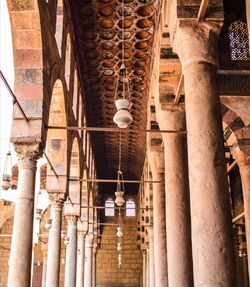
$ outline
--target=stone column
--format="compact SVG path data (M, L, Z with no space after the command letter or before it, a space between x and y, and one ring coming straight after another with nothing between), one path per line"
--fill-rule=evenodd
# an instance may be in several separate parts
M155 271L154 254L154 234L153 227L149 227L148 229L149 245L149 286L151 287L155 287Z
M236 158L237 164L238 164L241 177L242 187L244 205L245 225L246 235L247 247L247 251L248 257L247 255L248 263L248 276L250 279L250 146L244 145L240 146L237 146L234 152L234 157Z
M49 231L48 247L47 268L46 275L47 273L46 280L46 287L59 287L60 264L60 260L61 238L61 231L62 215L62 211L64 200L64 194L58 193L49 193L50 202L51 206L51 213L52 225Z
M167 255L166 232L165 204L165 195L164 172L164 155L162 147L155 146L153 147L149 147L148 157L152 175L153 181L160 181L160 183L153 183L153 219L154 217L153 228L154 255L155 277L158 279L154 282L156 287L165 287L168 285L167 262Z
M150 285L150 274L149 270L150 262L150 254L149 243L147 243L146 256L146 287L149 287Z
M217 47L219 28L214 24L192 20L179 20L174 41L174 47L181 61L184 77L186 115L188 138L188 156L192 226L192 246L193 256L194 286L205 286L236 287L236 282L234 256L232 236L232 225L230 207L229 191L225 164L222 125L222 121L217 81Z
M142 286L145 287L146 287L146 277L147 271L146 273L147 263L146 250L142 250L143 260L143 282Z
M8 287L29 287L31 278L31 266L32 250L33 228L34 204L35 181L36 167L36 156L31 156L26 153L20 155L18 166L19 170L18 183L18 197L16 202L14 218L13 233L11 247L8 279Z
M48 255L44 256L43 260L43 264L42 277L42 287L46 287L46 276L47 262L47 256Z
M65 284L64 282L65 287L75 287L76 283L76 265L77 245L77 221L78 217L77 216L73 216L67 215L66 218L68 226L67 236L68 238L68 243L66 249L66 255L65 276Z
M85 242L85 262L84 279L84 287L92 287L92 262L93 244L93 234L87 234Z
M168 277L169 287L176 287L180 286L185 287L193 287L193 281L192 255L191 238L191 229L190 206L188 179L187 152L186 135L171 134L163 133L162 136L164 144L165 162L165 179L166 201L166 217L167 237ZM184 107L169 105L169 107L164 110L157 110L157 119L161 130L171 130L182 131L186 129Z
M76 275L77 273L76 280L76 286L79 287L83 287L84 285L84 268L85 250L85 240L86 232L84 231L78 231L78 239L77 264L77 270Z
M93 245L93 252L92 267L92 287L95 287L96 285L96 257L98 249L98 244L95 242Z

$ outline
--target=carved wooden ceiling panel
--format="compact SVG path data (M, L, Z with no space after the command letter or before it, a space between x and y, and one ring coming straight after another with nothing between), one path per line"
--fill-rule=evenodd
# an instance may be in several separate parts
M124 57L130 84L131 100L133 104L131 112L134 120L129 129L146 129L146 120L148 89L148 80L150 76L154 36L157 25L160 5L158 1L136 0L124 0L124 19L122 12L122 1L116 0L75 0L69 1L71 12L75 41L77 48L77 54L81 71L81 77L84 85L88 126L103 127L114 127L113 118L116 111L114 104L116 87L119 76L119 70L122 63L122 44L124 44ZM97 173L99 178L116 178L118 162L118 145L119 133L92 133L92 140L97 166ZM125 179L140 179L144 159L146 134L141 133L122 133L122 169ZM137 191L135 186L130 185L130 192ZM104 184L101 190L109 189L108 185ZM121 87L119 82L118 95L120 95ZM123 41L123 30L124 32L124 42Z

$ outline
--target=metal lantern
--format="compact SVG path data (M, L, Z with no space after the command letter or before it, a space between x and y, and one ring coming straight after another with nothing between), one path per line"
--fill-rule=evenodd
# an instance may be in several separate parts
M117 233L116 234L118 238L121 238L123 235L123 231L121 226L118 226L117 229Z
M128 128L128 126L134 121L130 112L131 104L127 99L119 99L115 101L115 106L116 104L117 111L113 118L113 120L117 125L120 128Z
M115 193L116 197L115 202L117 205L118 206L120 207L124 205L125 201L123 197L124 193L124 189L123 176L122 172L119 169L118 172L118 178L117 189Z
M117 248L117 249L119 253L122 249L121 243L119 242L118 241Z
M49 230L52 226L52 219L46 219L46 221L45 228Z
M12 163L12 156L10 151L9 151L6 156L5 161L3 172L2 179L1 188L4 190L8 190L11 186L11 181L12 177L11 173Z
M41 217L43 208L42 203L42 195L40 189L37 195L37 197L35 209L36 215L35 214L36 219L39 219L40 221Z

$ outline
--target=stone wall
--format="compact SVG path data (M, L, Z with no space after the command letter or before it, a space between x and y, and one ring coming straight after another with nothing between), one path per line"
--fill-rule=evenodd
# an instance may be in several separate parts
M0 230L0 287L5 287L7 286L8 266L9 256L10 252L11 236L7 236L5 235L12 234L13 222L13 217L11 217L11 218L7 220ZM11 213L12 208L14 207L4 206L0 206L1 211L2 211L0 215L2 215L3 214L3 210L9 209Z
M137 287L142 286L142 274L143 262L142 255L137 248L136 240L137 238L137 222L136 217L123 217L123 225L135 225L129 227L124 226L123 231L124 235L122 241L122 248L123 246L122 255L123 260L121 268L118 268L118 261L117 240L117 236L113 236L116 234L116 226L104 226L102 230L102 236L100 248L98 250L97 254L97 258L96 287ZM109 217L106 223L116 223L116 218Z

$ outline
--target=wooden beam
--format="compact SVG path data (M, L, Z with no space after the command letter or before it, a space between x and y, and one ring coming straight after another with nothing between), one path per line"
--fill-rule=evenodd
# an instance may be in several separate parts
M181 94L181 92L184 82L184 76L185 75L181 74L180 78L176 92L175 98L174 101L174 105L177 105L179 102Z
M204 20L205 18L206 12L208 7L209 1L210 0L202 0L200 6L198 14L198 20Z
M243 212L237 216L236 217L232 219L233 224L234 223L244 216L245 216L244 212Z
M124 129L116 128L96 127L87 127L67 126L46 126L47 129L52 129L71 130L85 130L89 132L108 132L135 133L167 133L187 135L187 131L182 131L168 130L164 130L140 129Z
M237 164L236 160L235 159L232 163L233 164L229 164L231 165L227 168L227 173L229 173Z

